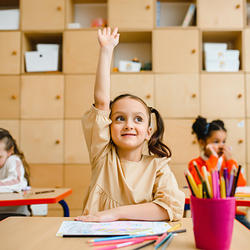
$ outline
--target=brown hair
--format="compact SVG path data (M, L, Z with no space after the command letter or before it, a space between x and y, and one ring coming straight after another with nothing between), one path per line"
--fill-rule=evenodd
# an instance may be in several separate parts
M112 111L112 107L116 101L120 100L120 99L128 97L129 98L134 99L142 103L145 107L148 113L149 119L149 127L151 124L151 114L154 113L156 118L156 123L157 127L156 130L151 137L148 143L148 148L149 154L154 154L160 157L171 157L172 153L168 146L167 146L162 142L163 138L164 130L164 125L163 120L159 113L155 108L149 107L147 105L142 99L137 96L129 94L123 94L118 96L114 99L114 100L110 102L110 108Z
M24 175L27 180L27 181L29 185L29 176L30 178L29 166L26 160L25 159L24 155L19 149L14 138L11 135L8 130L1 128L0 129L0 141L2 141L6 144L5 149L8 151L12 149L13 149L13 154L18 155L20 158L23 164L25 172L25 175Z

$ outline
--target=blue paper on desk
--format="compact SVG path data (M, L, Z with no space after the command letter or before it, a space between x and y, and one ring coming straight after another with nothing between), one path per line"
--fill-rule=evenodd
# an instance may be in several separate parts
M98 236L103 235L101 236L120 235L139 235L144 234L142 235L162 234L172 227L167 222L137 221L125 221L103 222L92 222L70 221L63 221L56 235L61 237L65 235L69 236L71 235L78 236L76 235L83 236Z

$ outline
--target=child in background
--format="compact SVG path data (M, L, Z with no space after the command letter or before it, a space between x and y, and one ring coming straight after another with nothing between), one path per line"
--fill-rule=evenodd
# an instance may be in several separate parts
M84 201L84 206L83 215L76 218L75 220L87 221L113 221L122 219L131 220L179 220L183 215L185 196L179 189L175 178L168 165L169 159L171 153L169 149L162 141L164 129L163 122L158 112L153 108L148 107L144 101L138 97L129 94L125 94L117 97L110 103L110 69L113 50L119 41L119 36L117 27L112 33L109 27L98 31L98 38L100 46L100 52L95 85L94 96L95 103L85 115L83 119L83 128L87 145L89 152L92 169L92 178L88 193ZM152 136L151 119L153 112L156 118L157 127ZM144 143L148 144L149 155L142 155Z
M197 173L194 166L194 162L196 162L197 166L202 174L202 166L206 167L208 171L218 170L223 177L223 169L226 168L229 176L233 167L238 168L238 166L232 155L232 149L226 142L227 131L224 125L224 122L220 120L213 120L211 123L207 122L207 119L200 116L198 116L192 126L193 133L195 133L200 146L202 151L199 157L190 161L189 166L189 170L193 176L197 184L201 183ZM245 220L245 216L238 211L236 217L238 219L245 224L249 229L249 223ZM246 181L244 177L240 171L238 182L238 186L246 186Z
M0 127L0 192L11 192L15 191L19 192L27 187L29 178L28 171L28 165L24 157L23 153L20 152L15 141L8 131ZM2 206L0 209L0 220L1 220L9 216L25 216L30 215L30 210L29 212L28 206Z

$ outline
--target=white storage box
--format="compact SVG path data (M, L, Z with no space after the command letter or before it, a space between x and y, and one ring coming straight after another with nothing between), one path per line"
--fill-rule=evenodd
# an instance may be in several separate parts
M205 60L218 60L216 59L223 60L239 60L239 54L240 54L239 50L223 50L225 51L217 50L218 51L212 50L207 50L209 51L205 51Z
M15 30L19 29L19 9L11 9L7 10L0 10L0 30Z
M59 44L38 44L36 45L37 51L44 53L52 51L59 53Z
M239 67L240 63L239 60L205 60L205 65L206 71L211 72L235 72L239 71Z
M56 52L51 51L50 53L46 53L34 51L30 52L25 52L26 71L29 72L36 72L53 71L57 71L58 69L58 53Z
M54 71L58 71L59 51L59 45L57 44L37 44L37 51L35 51L25 52L26 71L29 72L35 72Z
M227 43L203 43L204 51L208 51L212 50L215 51L220 50L218 51L223 51L227 49Z
M139 72L141 68L141 63L137 62L129 61L128 61L123 60L119 61L119 67L118 65L119 72Z

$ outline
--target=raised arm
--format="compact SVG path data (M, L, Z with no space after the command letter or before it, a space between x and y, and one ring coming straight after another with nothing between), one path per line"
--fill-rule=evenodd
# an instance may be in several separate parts
M94 92L94 97L95 107L101 110L105 110L108 111L109 109L110 97L110 69L113 51L114 47L119 43L119 39L118 28L115 28L112 33L110 27L106 28L102 29L104 30L98 30L98 40L100 45L100 49L98 65L97 68L95 85Z

